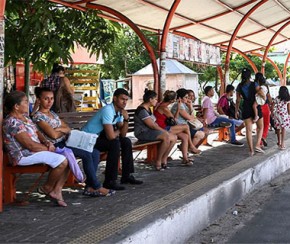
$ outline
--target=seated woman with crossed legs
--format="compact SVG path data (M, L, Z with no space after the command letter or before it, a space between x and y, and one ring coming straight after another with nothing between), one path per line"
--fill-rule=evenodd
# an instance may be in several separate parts
M196 119L196 118L193 114L189 114L188 111L187 107L188 99L188 92L185 88L181 88L176 91L178 101L174 103L171 109L172 114L174 114L177 121L177 124L185 124L187 125L189 120L190 121ZM193 145L197 148L199 146L206 135L203 131L190 128L190 132Z
M192 165L193 160L189 160L188 157L188 152L191 152L195 154L199 154L200 152L193 144L191 137L189 126L186 124L177 124L172 126L168 126L166 123L166 119L169 118L173 118L175 122L175 116L177 113L174 116L171 112L168 107L171 104L175 102L176 98L176 92L172 91L166 91L163 97L163 101L155 107L154 114L156 118L156 123L162 128L172 133L172 134L177 135L178 138L182 140L182 142L180 148L182 152L183 158L183 164L190 165Z
M70 132L69 126L60 119L57 114L50 110L53 104L54 100L54 96L53 92L46 88L40 88L35 91L39 105L39 110L33 115L33 120L44 134L45 137L55 145L53 146L62 148L66 146L65 143L67 136ZM109 196L113 195L115 191L103 188L97 178L96 173L98 168L99 160L99 151L95 148L92 153L81 149L75 148L70 148L73 152L75 156L79 157L82 159L84 171L86 175L86 186L83 195L92 197Z
M45 182L43 186L38 188L39 193L47 195L54 201L57 206L66 207L67 205L62 196L62 188L67 179L69 173L69 169L67 159L62 155L54 153L55 147L39 132L34 124L27 115L28 109L28 99L24 93L19 91L12 91L5 99L4 106L7 113L8 114L4 120L3 125L3 134L4 144L8 152L9 157L13 165L24 166L38 164L47 164L52 168L49 173L47 181Z

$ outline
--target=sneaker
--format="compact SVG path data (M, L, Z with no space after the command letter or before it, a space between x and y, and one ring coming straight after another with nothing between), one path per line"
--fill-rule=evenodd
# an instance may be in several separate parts
M143 184L143 181L135 179L136 178L132 175L130 175L127 179L123 179L122 177L121 182L121 184L129 184L138 185Z
M229 122L221 122L220 125L222 127L226 127L227 128L232 126L233 125Z
M231 142L229 143L232 145L241 147L244 146L244 143L240 142L236 140L237 141Z

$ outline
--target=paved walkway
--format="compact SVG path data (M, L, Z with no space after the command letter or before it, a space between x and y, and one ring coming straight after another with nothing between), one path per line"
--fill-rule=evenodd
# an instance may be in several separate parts
M154 171L151 166L142 164L136 164L136 178L144 180L144 184L140 186L128 186L125 191L119 191L114 197L100 198L90 198L82 196L82 189L64 189L64 197L69 205L67 208L53 207L51 202L44 198L41 198L38 193L33 193L30 199L30 204L26 206L4 206L4 212L0 214L0 243L64 243L77 241L79 237L85 237L87 233L89 233L100 230L94 237L95 244L113 235L121 236L126 234L126 227L131 226L138 228L144 224L144 220L149 221L153 219L158 210L164 208L159 200L172 196L170 194L179 190L186 186L248 158L248 150L246 146L242 147L236 147L226 144L214 142L214 148L203 147L204 153L200 156L195 158L195 164L191 167L182 167L179 159L180 153L178 151L172 156L174 160L169 165L171 168L163 172ZM34 176L29 175L20 179L18 183L18 190L26 190L26 183ZM270 147L275 145L275 137L273 132L271 132L268 141ZM261 161L269 155L256 155L249 160L257 161ZM143 213L134 211L146 205L152 209L145 208ZM121 222L120 216L127 216L126 223ZM168 208L174 208L175 202L172 200ZM82 242L91 242L83 238ZM103 171L104 165L102 165L100 171ZM100 179L104 178L100 173Z

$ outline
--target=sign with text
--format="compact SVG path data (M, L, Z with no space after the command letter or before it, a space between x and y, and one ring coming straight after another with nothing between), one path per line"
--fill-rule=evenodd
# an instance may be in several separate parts
M167 58L171 58L183 61L189 61L206 64L213 65L220 65L221 63L220 52L220 48L209 44L207 44L197 40L190 39L169 33L167 40L167 46L166 48Z

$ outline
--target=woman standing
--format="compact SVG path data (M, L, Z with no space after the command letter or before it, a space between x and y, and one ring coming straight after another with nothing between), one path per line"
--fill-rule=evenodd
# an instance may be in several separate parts
M76 110L75 104L74 103L73 96L74 92L70 85L70 81L69 80L65 75L65 71L64 67L56 63L55 63L51 72L51 75L46 79L44 79L40 85L40 87L44 88L48 88L50 90L54 93L55 100L53 105L51 109L56 112L72 112ZM32 114L34 114L37 110L39 105L36 100L33 110Z
M261 109L263 117L263 124L264 124L261 142L264 146L266 146L268 145L267 141L268 131L269 133L270 118L270 114L271 114L270 110L270 106L268 106L272 104L272 99L269 92L269 88L266 83L266 79L264 77L262 73L258 72L255 76L255 82L257 82L261 88L261 86L265 86L267 90L265 104L261 106Z
M66 146L65 143L67 136L70 132L70 128L64 122L59 119L58 115L51 111L51 108L54 101L54 97L53 92L46 88L40 88L37 94L37 98L39 102L39 110L33 115L33 120L38 126L44 134L47 139L55 145L53 146L62 148ZM86 186L83 195L92 197L107 196L112 196L115 192L111 190L102 187L100 183L97 178L96 173L98 168L99 160L99 151L95 148L92 153L76 148L70 148L73 152L75 156L79 157L82 159L84 171L86 175Z
M156 170L159 171L163 170L167 168L167 159L169 154L177 139L175 135L160 127L156 122L156 119L149 108L154 107L157 103L157 93L151 90L146 89L143 98L143 102L136 110L134 118L135 124L134 129L134 133L137 138L142 141L152 141L159 140L162 142L159 144L156 163Z
M25 166L43 163L48 165L52 168L44 185L38 188L38 192L46 195L53 199L54 202L59 206L66 207L67 205L62 196L62 188L68 177L69 171L67 159L62 155L54 153L55 148L52 143L47 140L36 128L30 118L26 116L28 109L28 100L24 92L14 91L9 94L5 99L4 106L7 113L8 114L3 123L3 134L4 144L8 152L9 157L13 165Z
M255 149L253 145L252 133L253 121L255 117L255 114L253 109L253 105L255 101L255 94L260 92L260 88L258 82L251 82L250 77L251 79L251 71L245 67L242 71L242 80L240 84L239 84L237 88L235 117L238 118L238 111L241 101L241 97L243 98L242 115L245 124L246 130L246 135L247 141L250 151L250 155L253 156L255 152L260 153L264 153L260 145L262 136L263 128L263 122L261 108L260 106L257 107L258 113L259 118L256 123L257 127L257 140Z

